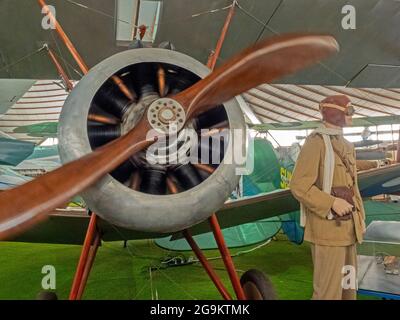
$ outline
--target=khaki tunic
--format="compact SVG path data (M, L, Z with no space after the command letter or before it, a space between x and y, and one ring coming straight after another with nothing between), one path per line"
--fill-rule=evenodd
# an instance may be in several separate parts
M334 220L328 220L327 217L330 211L335 198L331 195L322 191L322 180L324 172L325 146L323 139L319 134L314 133L307 138L298 158L296 164L290 184L291 192L297 200L305 205L306 211L305 240L318 245L333 246L348 246L357 242L361 243L365 229L365 214L362 199L358 190L356 163L354 146L343 138L343 136L331 136L332 146L346 159L348 159L355 178L354 190L355 194L354 201L356 210L353 214L353 219L342 221L339 227ZM332 187L346 186L349 187L353 186L353 181L346 167L335 153L335 164L333 182Z

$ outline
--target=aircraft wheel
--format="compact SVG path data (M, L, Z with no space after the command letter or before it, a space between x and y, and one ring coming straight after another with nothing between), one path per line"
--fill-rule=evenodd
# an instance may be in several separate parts
M39 292L36 298L36 300L58 300L58 297L56 293L55 292L47 291L42 291L40 292Z
M267 276L262 272L258 270L254 269L250 269L242 275L240 281L246 297L249 300L276 300L276 294L273 286L271 282Z

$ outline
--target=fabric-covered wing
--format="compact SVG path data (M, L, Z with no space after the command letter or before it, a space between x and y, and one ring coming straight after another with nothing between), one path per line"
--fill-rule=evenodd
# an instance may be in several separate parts
M280 215L297 210L299 206L298 202L294 199L289 189L285 189L229 201L216 213L220 224L222 228L226 228ZM14 241L51 243L82 244L90 217L84 211L59 211L52 214L49 219L15 239ZM379 194L400 191L400 164L394 165L377 169L366 171L359 174L359 184L362 196L367 197ZM168 234L152 234L134 231L116 227L102 220L99 227L105 241L127 240L165 237ZM193 235L209 232L210 230L207 220L193 227L192 226L191 231ZM174 235L173 239L181 238L181 232Z
M361 172L359 175L359 184L360 192L363 197L370 197L375 195L384 194L389 194L394 193L400 191L400 164L396 164L388 166Z
M5 166L0 166L0 191L3 191L17 186L27 182L31 180L32 178L22 175Z
M242 198L237 200L229 201L225 204L223 208L216 213L219 222L222 228L225 228L252 222L281 215L290 212L297 210L299 206L298 202L294 198L289 190L285 189L254 196ZM192 234L195 235L211 231L207 220L203 222L190 228ZM180 238L181 234L177 234L173 239Z
M218 219L222 228L225 228L276 216L291 212L299 209L299 205L292 195L289 189L284 190L280 190L269 193L239 199L227 202L223 208L217 212ZM363 197L369 197L385 193L391 193L400 191L400 164L397 164L389 166L366 171L359 173L358 177L360 192ZM203 222L191 228L193 235L210 231L209 227L207 222ZM181 238L180 234L173 238Z
M47 220L37 225L33 228L15 238L8 240L19 242L42 243L69 244L74 244L81 245L84 240L90 217L85 210L75 209L77 210L58 210L52 213ZM139 232L116 227L105 221L100 220L98 227L104 241L109 241L156 238L167 236L164 234L156 234Z
M298 208L298 203L291 195L290 190L280 190L273 192L257 196L247 197L244 199L227 202L224 207L217 214L221 227L224 228L270 217L278 216L284 213L293 211ZM85 210L57 211L51 214L47 220L14 239L10 241L27 242L69 244L82 244L85 236L86 231L89 221L89 217ZM105 221L100 221L99 226L103 241L131 240L136 239L151 239L164 237L169 234L161 234L138 232L114 226ZM192 234L199 234L210 231L207 220L191 228ZM176 233L176 238L181 237L180 233Z

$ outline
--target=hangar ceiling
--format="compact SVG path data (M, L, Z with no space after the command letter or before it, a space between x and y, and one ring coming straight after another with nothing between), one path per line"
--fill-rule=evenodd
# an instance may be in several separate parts
M319 65L290 77L280 80L280 83L330 85L345 85L350 81L350 86L363 87L400 87L399 61L400 45L400 2L393 0L334 0L272 0L268 1L254 0L238 0L238 6L221 53L220 62L260 39L271 36L275 33L298 32L313 32L334 34L341 46L340 54L325 61L323 65ZM79 80L79 76L73 69L78 69L67 51L54 34L41 28L41 13L35 0L1 0L0 5L0 78L55 79L57 75L45 52L34 53L46 42L50 44L62 58L70 64L67 68L71 77ZM210 52L214 48L228 10L213 10L223 8L231 4L232 0L169 0L163 2L155 44L168 40L174 43L178 50L188 54L205 63ZM116 4L115 0L49 0L48 4L54 5L57 10L57 18L89 65L93 66L105 58L126 48L117 46L115 38L116 28L115 18ZM345 30L341 28L342 8L345 4L351 4L356 8L357 30Z
M317 103L330 94L345 94L350 97L356 112L355 118L361 117L369 119L378 117L397 116L393 121L397 121L400 114L400 89L347 88L339 86L272 84L264 84L245 93L243 97L250 107L253 117L248 119L249 123L257 124L264 123L279 123L319 121L321 117ZM9 92L13 92L13 104L2 116L0 110L0 132L17 139L36 143L40 143L48 137L55 137L57 124L59 120L62 107L68 94L64 89L62 81L40 80L36 81L18 80L0 80L0 86L4 84L8 87L15 85ZM26 90L19 95L15 89L21 89Z

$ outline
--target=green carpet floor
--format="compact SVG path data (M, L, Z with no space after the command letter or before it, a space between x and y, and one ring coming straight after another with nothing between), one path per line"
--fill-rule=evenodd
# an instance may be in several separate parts
M121 242L105 243L100 249L83 299L221 299L219 294L200 265L196 263L180 266L168 267L162 262L181 255L187 259L193 256L192 252L177 253L164 250L155 245L151 240L129 241L128 249L123 247ZM81 246L15 243L2 242L0 246L0 299L34 299L41 288L42 275L41 270L44 265L53 265L56 269L57 286L56 291L60 299L67 299ZM249 252L255 246L232 249L232 254L239 254L233 258L239 275L251 268L260 269L268 275L275 286L279 299L310 299L312 292L312 266L309 246L305 244L299 246L289 242L281 233L276 239L267 244ZM221 259L217 258L211 261L224 282L230 287ZM218 252L214 250L205 251L207 257L218 257Z

